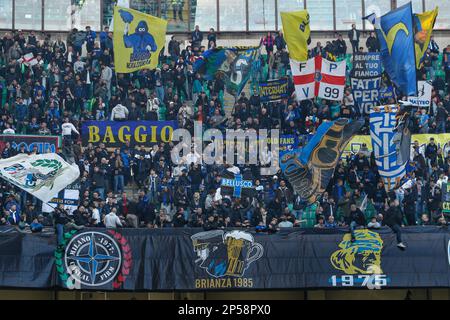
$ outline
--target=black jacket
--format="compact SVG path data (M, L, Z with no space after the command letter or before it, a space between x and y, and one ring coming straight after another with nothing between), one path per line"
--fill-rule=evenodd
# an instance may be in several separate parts
M355 212L351 211L350 212L350 218L352 222L355 221L358 225L365 226L366 224L366 220L364 215L360 209L358 207Z
M391 227L395 225L402 225L403 223L403 214L399 206L391 206L387 211L384 218L384 221L386 225Z
M380 50L380 45L378 39L375 37L369 37L366 42L366 46L367 46L369 52L379 52Z

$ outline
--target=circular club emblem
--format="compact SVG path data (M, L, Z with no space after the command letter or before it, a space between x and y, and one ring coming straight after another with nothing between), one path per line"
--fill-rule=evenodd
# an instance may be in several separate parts
M320 71L318 70L316 70L315 75L315 81L320 82L322 79L322 75Z
M120 244L112 237L102 232L90 231L75 235L68 244L65 250L64 258L66 270L75 270L75 276L80 283L86 286L102 286L114 280L121 269L122 259Z

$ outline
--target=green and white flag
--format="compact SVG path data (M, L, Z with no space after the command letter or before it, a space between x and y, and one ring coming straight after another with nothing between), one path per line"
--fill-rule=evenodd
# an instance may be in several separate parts
M46 203L56 196L59 192L78 178L80 174L78 166L69 164L56 154L51 153L46 154L32 155L22 154L9 158L0 160L0 176L4 179L37 198Z

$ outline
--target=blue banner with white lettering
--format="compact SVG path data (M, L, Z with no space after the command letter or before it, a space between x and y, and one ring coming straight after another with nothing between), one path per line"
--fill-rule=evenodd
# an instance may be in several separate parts
M351 73L351 86L355 105L358 109L361 115L365 115L369 114L371 107L379 105L379 91L381 84L382 65L380 53L358 53L353 55L353 67Z
M103 142L107 148L116 147L121 147L128 141L130 141L130 146L140 145L147 147L164 142L168 142L172 141L172 132L177 129L178 125L176 121L126 121L122 122L116 121L87 121L83 123L82 130L82 142L84 146L88 145L90 143L97 145Z
M371 108L379 104L380 98L380 92L381 76L376 78L371 78L363 79L351 78L351 86L355 104L359 109L361 115L365 115L369 114Z
M351 77L360 79L381 77L382 71L382 66L381 57L380 53L356 53L353 57L353 65L351 73Z

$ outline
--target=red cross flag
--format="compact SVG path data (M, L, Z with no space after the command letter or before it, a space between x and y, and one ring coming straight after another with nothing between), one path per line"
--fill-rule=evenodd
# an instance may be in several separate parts
M290 60L293 78L295 86L297 99L299 101L310 99L318 97L323 99L341 101L343 98L346 79L346 61L336 62L329 61L319 56L317 56L305 62L299 62L295 60Z

